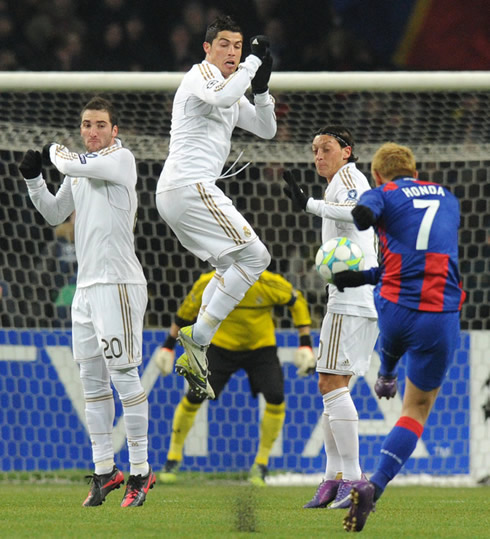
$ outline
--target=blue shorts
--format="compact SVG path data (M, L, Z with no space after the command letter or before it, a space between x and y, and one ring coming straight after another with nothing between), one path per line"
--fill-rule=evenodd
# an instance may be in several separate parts
M442 312L437 313L422 311L417 311L394 303L375 295L375 301L378 314L378 321L380 332L381 361L383 362L383 355L399 358L406 353L407 377L416 387L424 391L429 391L441 386L454 354L458 342L460 331L460 319L459 312Z

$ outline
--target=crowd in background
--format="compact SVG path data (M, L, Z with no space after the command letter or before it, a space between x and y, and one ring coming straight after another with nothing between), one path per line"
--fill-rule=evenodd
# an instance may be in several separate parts
M300 2L287 2L287 10L282 0L241 0L237 2L202 0L190 0L179 2L160 0L146 0L139 2L131 0L0 0L0 71L26 70L41 71L186 71L193 63L200 62L204 56L202 46L206 25L220 13L231 14L243 28L246 38L260 33L270 37L275 70L369 70L387 67L371 53L368 45L344 28L331 3L327 0L322 2L307 0Z

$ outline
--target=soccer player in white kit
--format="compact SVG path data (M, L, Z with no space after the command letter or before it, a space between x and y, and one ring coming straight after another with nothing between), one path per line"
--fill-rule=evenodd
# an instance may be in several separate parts
M197 394L214 399L214 392L208 381L206 350L219 325L242 299L248 290L270 263L270 255L250 225L216 184L216 180L226 176L222 171L230 151L232 132L236 126L265 139L271 139L277 132L273 98L269 95L268 86L272 65L267 38L258 35L251 39L251 54L240 64L244 36L241 29L230 17L220 16L208 26L203 47L206 55L203 62L194 65L184 77L176 92L173 104L169 151L156 189L156 204L160 215L171 228L183 246L201 259L209 262L217 271L204 291L201 310L195 324L180 329L179 339L186 352L176 360L176 371L186 377L191 389ZM244 94L251 84L254 97L254 105Z
M112 435L115 412L111 381L119 395L123 408L130 464L130 474L121 507L141 506L156 480L148 461L148 400L140 380L138 368L142 361L142 336L144 315L147 303L146 279L134 248L134 227L137 208L136 182L137 174L134 156L119 140L116 114L111 103L100 97L94 97L82 109L80 131L87 153L83 154L74 153L61 144L47 144L42 152L30 150L24 156L19 168L27 184L29 195L35 207L52 226L59 225L75 210L75 246L78 263L77 287L72 306L73 355L79 366L85 401L85 414L92 447L95 470L84 506L101 505L107 494L124 483L124 475L115 465ZM49 191L41 173L42 158L56 167L65 177L55 196Z
M378 334L377 315L373 299L373 287L369 285L340 292L334 284L329 284L327 310L321 327L317 369L319 376L319 388L324 404L323 421L324 443L327 460L325 475L312 500L306 504L305 508L329 507L334 509L349 507L352 482L364 479L359 462L358 414L350 394L348 385L352 375L364 375L368 369ZM366 269L377 266L377 245L374 233L364 234L354 225L351 213L362 193L371 188L365 176L357 169L353 152L354 140L349 130L342 126L330 125L318 131L313 140L312 147L317 173L328 182L323 201L308 198L296 182L291 172L286 171L283 176L288 185L284 190L292 200L294 208L322 217L322 243L336 237L347 237L360 246L364 254Z

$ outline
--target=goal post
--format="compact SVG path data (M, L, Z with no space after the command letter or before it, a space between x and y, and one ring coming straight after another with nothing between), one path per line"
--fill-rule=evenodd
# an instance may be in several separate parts
M27 148L41 149L48 141L64 142L74 151L82 151L78 129L80 109L95 92L112 99L119 111L121 140L134 152L137 161L139 208L134 241L148 280L149 299L145 322L145 384L154 380L150 395L151 457L159 468L168 446L173 409L183 393L183 380L174 375L158 380L151 355L162 340L179 303L200 273L209 267L184 250L155 210L154 191L168 148L172 100L183 73L118 73L4 72L0 74L0 290L0 396L2 407L0 414L0 469L51 469L62 466L90 466L90 456L76 371L64 365L70 354L69 292L75 278L73 268L55 248L59 239L32 206L17 167ZM485 422L481 409L485 391L476 387L490 375L487 352L490 323L490 249L488 241L490 185L490 72L272 73L271 92L276 100L278 134L272 141L262 141L238 129L234 133L229 165L243 152L241 161L251 163L242 173L218 183L259 233L272 255L270 270L280 272L305 294L310 306L314 331L318 331L324 312L324 286L313 268L314 255L321 242L321 226L316 216L294 213L282 190L282 171L295 169L307 194L320 199L325 186L315 173L311 151L313 132L327 123L344 124L354 132L359 168L370 177L369 164L375 149L389 139L413 147L421 178L441 183L457 195L461 203L460 260L463 285L468 295L462 313L463 338L453 366L427 428L417 455L407 468L411 473L474 478L488 469L490 420ZM210 403L200 428L192 434L184 468L205 471L247 469L256 448L259 403L250 396L246 380L239 376L223 396L223 403ZM315 433L321 407L314 378L299 380L288 358L296 342L287 308L274 311L284 363L288 412L279 447L271 461L271 468L288 472L321 472L324 456ZM373 400L369 377L356 380L353 389L360 415L361 455L365 471L371 471L390 413ZM51 166L44 171L50 190L56 190L62 178Z

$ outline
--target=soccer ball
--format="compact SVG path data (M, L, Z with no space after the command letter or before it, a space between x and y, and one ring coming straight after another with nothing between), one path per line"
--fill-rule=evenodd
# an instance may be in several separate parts
M361 271L364 267L364 256L360 247L349 239L345 237L336 237L324 243L318 250L315 259L315 265L316 269L323 279L329 283L333 282L332 278L333 274L347 270Z

